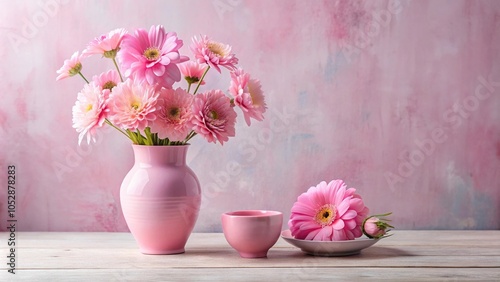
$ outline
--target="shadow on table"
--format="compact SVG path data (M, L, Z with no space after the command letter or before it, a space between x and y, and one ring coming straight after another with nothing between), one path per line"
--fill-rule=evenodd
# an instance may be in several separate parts
M371 247L364 250L357 254L340 255L336 254L329 255L322 253L322 251L314 254L310 254L303 252L299 249L294 251L286 250L271 250L270 253L275 255L278 257L285 257L283 256L292 257L332 257L343 258L366 259L377 259L392 258L403 257L416 256L416 254L400 249L396 248L386 247Z

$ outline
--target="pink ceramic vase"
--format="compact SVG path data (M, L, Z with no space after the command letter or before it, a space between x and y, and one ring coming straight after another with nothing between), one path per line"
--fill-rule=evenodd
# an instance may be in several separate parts
M199 182L195 174L186 164L186 156L189 145L177 146L149 146L133 145L135 164L123 180L120 191L121 204L124 216L128 226L139 246L142 253L147 254L176 254L184 252L184 247L192 231L198 216L201 200L201 192Z

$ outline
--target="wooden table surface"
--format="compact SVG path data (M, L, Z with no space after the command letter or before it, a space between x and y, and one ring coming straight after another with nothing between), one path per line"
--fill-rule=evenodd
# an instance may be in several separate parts
M144 255L140 253L130 233L111 233L17 232L16 274L7 273L7 232L1 232L0 281L312 281L378 281L382 280L403 281L500 281L500 231L394 231L394 236L380 240L376 245L362 251L359 255L344 257L317 257L306 255L280 238L276 245L269 251L268 258L254 259L242 259L228 244L221 233L193 233L186 246L186 253L178 255Z

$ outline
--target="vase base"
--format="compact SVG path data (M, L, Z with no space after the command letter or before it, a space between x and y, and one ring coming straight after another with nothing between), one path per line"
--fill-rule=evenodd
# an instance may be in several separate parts
M172 255L185 253L185 249L184 248L175 250L161 250L143 249L141 247L140 252L147 255Z

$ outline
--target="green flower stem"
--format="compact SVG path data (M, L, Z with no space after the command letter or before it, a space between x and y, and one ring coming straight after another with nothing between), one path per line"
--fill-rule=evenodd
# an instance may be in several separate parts
M77 73L84 79L84 80L88 85L89 82L84 75L80 72Z
M114 56L112 59L112 60L115 66L120 77L121 82L123 82L124 81L120 70L115 58Z
M140 145L148 145L147 140L144 136L143 137L141 133L138 128L137 131L135 133L137 137L138 143Z
M388 216L392 214L392 212L387 212L389 213L382 214L378 214L370 216L371 217L378 217L376 218L384 217ZM386 219L384 220L389 220L387 219Z
M145 141L146 145L156 145L154 141L153 137L151 133L150 127L146 127L144 130L144 132L146 137Z
M190 90L192 83L188 83L187 93L188 92L189 94Z
M120 132L126 136L127 136L127 138L131 139L129 135L119 128L117 127L107 119L105 119L105 123L106 123Z
M135 133L134 133L127 129L126 132L128 135L129 139L131 139L133 143L137 145L138 143L138 141L136 137Z
M197 133L193 131L191 131L186 138L183 143L185 144L191 139L195 136L197 135Z
M205 76L209 70L210 68L210 66L208 66L206 70L202 76L193 94L194 95L196 94L201 84L202 83Z

